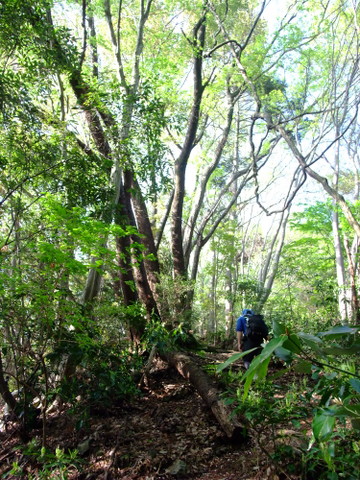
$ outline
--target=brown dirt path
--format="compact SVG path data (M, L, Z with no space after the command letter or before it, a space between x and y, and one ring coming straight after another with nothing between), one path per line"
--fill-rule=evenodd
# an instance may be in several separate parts
M231 445L200 397L175 370L171 369L160 360L156 360L151 371L150 379L141 396L132 402L92 416L87 426L77 431L73 418L65 412L49 418L48 433L48 447L54 450L57 446L63 449L82 449L83 470L75 471L69 468L67 473L69 480L117 479L130 480L240 480L279 479L263 454L255 448L251 441L241 445ZM18 441L16 434L11 429L7 432L0 432L0 479L10 468L12 462L17 461L27 473L23 476L7 476L11 480L26 478L40 478L40 474L36 475L36 463L34 459L22 454L20 450L13 450ZM209 354L201 363L224 361L231 353ZM41 436L40 431L33 434Z

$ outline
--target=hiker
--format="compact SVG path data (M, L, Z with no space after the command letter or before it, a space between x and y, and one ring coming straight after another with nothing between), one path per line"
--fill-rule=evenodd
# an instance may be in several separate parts
M252 359L260 353L262 349L261 345L268 335L268 328L265 323L262 315L257 315L250 309L244 309L241 316L237 320L236 325L238 351L246 351L256 347L259 347L243 357L245 367L247 370L252 360Z

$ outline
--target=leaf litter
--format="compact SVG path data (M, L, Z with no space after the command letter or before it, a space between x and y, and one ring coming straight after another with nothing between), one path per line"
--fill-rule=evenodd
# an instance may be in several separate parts
M160 360L155 360L147 384L138 398L113 408L92 414L87 424L78 430L74 417L65 411L53 412L47 422L47 448L54 451L58 447L65 451L78 449L82 465L76 469L70 467L66 473L67 480L113 480L118 479L131 480L278 480L297 477L283 476L276 472L268 457L250 438L247 442L235 445L230 442L198 394L176 371ZM12 480L23 478L41 478L36 476L39 466L34 459L23 453L18 447L19 441L15 427L10 425L7 431L0 431L0 477ZM25 475L19 476L7 474L15 461L20 465ZM212 354L212 360L217 363L223 361L225 354ZM42 431L32 431L32 436L40 442Z

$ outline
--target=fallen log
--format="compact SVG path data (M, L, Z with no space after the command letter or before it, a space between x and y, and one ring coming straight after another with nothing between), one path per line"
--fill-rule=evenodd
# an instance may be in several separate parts
M246 422L243 418L241 424L237 417L233 415L230 407L224 404L220 397L220 393L208 375L186 355L180 352L168 352L160 356L172 367L173 367L186 379L190 382L210 409L221 427L231 441L236 442L243 441L246 437Z

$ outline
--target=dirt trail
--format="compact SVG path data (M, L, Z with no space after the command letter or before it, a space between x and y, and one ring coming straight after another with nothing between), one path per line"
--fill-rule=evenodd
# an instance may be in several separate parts
M69 480L113 479L134 480L186 480L243 480L280 478L273 475L266 460L258 453L254 456L254 445L249 441L240 445L234 445L229 442L201 398L174 369L170 368L160 360L155 360L148 383L140 397L127 405L122 405L107 412L92 415L87 426L77 431L73 418L64 413L49 419L48 436L49 447L54 449L58 446L63 449L71 449L78 448L82 453L84 464L82 472L71 473L69 469ZM15 459L13 454L9 455L10 450L16 443L16 437L10 432L0 432L1 451L0 456L3 460L0 475L4 473ZM17 460L26 469L33 472L34 464L26 457L19 453ZM214 361L225 360L230 354L212 355ZM201 362L209 364L211 359L207 358ZM14 479L27 477L12 476L7 478Z

